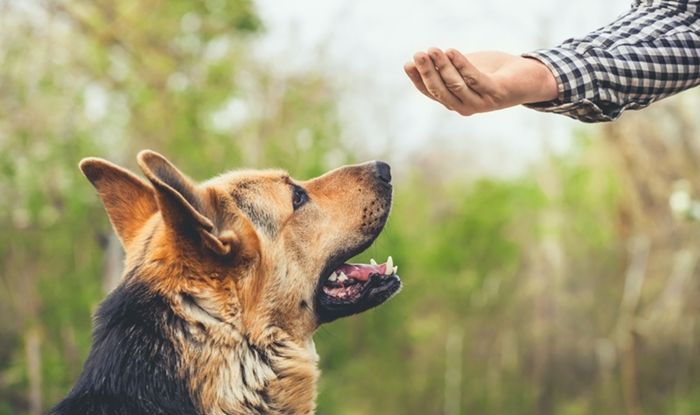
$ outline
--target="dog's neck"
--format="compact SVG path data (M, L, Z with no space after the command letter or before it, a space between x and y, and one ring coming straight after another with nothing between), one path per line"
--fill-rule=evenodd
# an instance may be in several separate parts
M281 330L269 329L266 337L253 339L237 328L232 313L209 314L205 303L196 302L183 308L183 301L158 295L142 284L121 283L98 308L92 349L80 377L70 394L51 411L51 415L74 415L92 413L103 413L203 415L276 414L313 414L315 407L316 381L318 377L317 356L310 339L305 342L296 341Z
M319 373L317 367L318 358L312 339L301 341L294 339L279 328L272 327L254 338L243 330L239 316L231 309L238 309L237 304L209 304L211 296L181 296L173 300L173 309L186 323L185 329L178 339L184 375L190 389L197 392L193 399L205 414L289 414L312 414L315 408L316 384Z

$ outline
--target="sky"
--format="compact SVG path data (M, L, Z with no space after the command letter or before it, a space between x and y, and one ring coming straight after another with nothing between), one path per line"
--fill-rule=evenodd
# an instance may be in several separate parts
M348 141L356 145L361 156L366 158L381 157L396 161L412 160L429 153L448 153L450 163L462 163L469 170L502 175L516 174L547 152L562 152L570 147L576 134L594 128L559 115L543 114L521 107L466 118L446 110L417 92L403 73L402 66L417 51L433 46L444 48L453 47L463 51L500 50L516 54L543 47L553 46L568 38L582 35L608 23L630 8L630 0L494 0L486 1L464 0L297 0L293 1L257 0L257 9L266 27L266 33L258 42L256 55L274 69L284 72L320 70L326 73L339 92L339 106Z

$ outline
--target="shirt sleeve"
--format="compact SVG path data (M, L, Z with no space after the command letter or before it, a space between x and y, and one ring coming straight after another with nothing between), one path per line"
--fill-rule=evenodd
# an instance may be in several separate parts
M557 79L559 94L558 98L552 101L525 105L536 110L562 114L586 122L602 122L617 119L625 109L641 109L655 101L700 84L700 0L672 1L657 1L640 2L614 22L583 37L570 39L555 48L538 50L522 55L538 60L548 67Z

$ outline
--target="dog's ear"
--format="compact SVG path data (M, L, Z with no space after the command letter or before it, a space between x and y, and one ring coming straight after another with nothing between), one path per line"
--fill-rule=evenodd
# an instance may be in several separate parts
M163 219L167 226L174 231L178 237L184 237L191 240L200 240L214 253L224 256L230 254L239 243L238 238L234 232L217 230L212 220L206 216L206 212L214 210L209 206L210 201L202 193L191 181L163 156L150 150L143 150L138 155L138 163L155 190L156 199Z
M145 181L128 171L105 160L97 158L84 158L79 165L81 170L97 190L117 235L126 249L145 223L158 209L153 188Z

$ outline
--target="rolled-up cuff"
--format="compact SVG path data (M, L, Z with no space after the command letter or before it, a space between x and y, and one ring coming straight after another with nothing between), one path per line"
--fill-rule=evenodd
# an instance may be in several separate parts
M524 57L538 60L550 70L556 79L558 87L558 97L554 100L544 102L524 104L525 106L538 111L556 113L568 116L584 122L602 122L614 120L619 114L611 115L603 108L597 104L600 92L594 69L585 56L574 50L559 47L550 49L543 49L523 54Z

